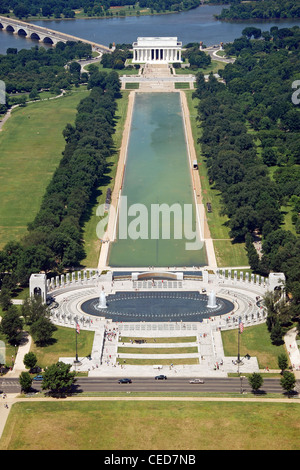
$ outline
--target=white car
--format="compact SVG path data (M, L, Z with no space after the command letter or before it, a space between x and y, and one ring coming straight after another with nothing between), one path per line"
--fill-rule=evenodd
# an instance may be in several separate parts
M201 379L192 379L194 380L190 380L189 383L192 384L202 384L205 382Z

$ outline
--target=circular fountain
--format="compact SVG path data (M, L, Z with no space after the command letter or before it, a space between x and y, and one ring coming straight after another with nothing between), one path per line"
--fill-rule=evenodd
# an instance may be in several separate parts
M212 293L208 296L197 291L191 291L145 292L141 291L137 292L129 292L124 291L111 294L106 297L103 291L99 297L88 299L80 305L82 312L95 316L102 316L113 321L132 322L142 321L147 322L166 322L171 321L175 322L182 321L188 322L201 321L206 318L217 316L232 312L234 310L234 306L232 302L222 297L216 297L215 293Z

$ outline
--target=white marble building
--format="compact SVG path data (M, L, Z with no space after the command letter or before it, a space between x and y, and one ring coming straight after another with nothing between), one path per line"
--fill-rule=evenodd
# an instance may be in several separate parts
M182 42L178 42L177 37L138 37L136 42L133 43L133 63L142 63L165 64L177 62L182 62L181 58Z

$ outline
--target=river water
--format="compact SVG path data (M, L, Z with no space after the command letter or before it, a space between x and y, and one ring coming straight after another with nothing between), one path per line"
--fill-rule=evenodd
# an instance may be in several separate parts
M220 13L223 6L204 5L190 11L171 14L147 16L103 19L52 20L36 21L32 23L99 43L107 46L111 43L132 43L140 36L176 36L185 46L188 42L201 41L208 46L225 42L232 42L235 38L240 37L243 29L248 26L253 25L264 30L268 30L273 26L285 27L300 26L300 19L292 19L275 21L232 23L223 22L215 20L214 15ZM5 53L8 47L29 48L38 43L3 31L0 34L0 53Z

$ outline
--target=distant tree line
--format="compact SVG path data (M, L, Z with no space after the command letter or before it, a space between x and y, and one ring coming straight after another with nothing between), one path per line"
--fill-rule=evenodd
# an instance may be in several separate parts
M182 53L182 58L187 60L189 63L191 68L194 69L200 68L204 68L210 65L211 63L211 59L210 55L207 54L199 49L199 43L190 43L185 46L185 50Z
M21 19L23 18L39 16L61 18L59 17L74 18L76 10L82 9L87 16L100 16L107 15L110 7L119 6L132 6L137 12L141 8L147 7L157 12L172 11L179 11L188 10L196 7L200 5L200 0L185 0L181 1L175 0L104 0L100 3L95 0L2 0L0 6L0 14L3 15L13 12L15 16Z
M9 242L0 253L0 272L9 273L13 283L27 284L30 275L35 272L46 271L61 271L70 267L79 266L85 254L81 228L93 193L99 185L107 170L107 158L114 152L113 137L115 122L116 100L120 95L120 82L117 72L113 71L109 73L94 71L90 75L88 86L91 90L90 94L79 103L74 127L68 123L63 132L66 143L62 158L45 193L40 209L34 220L28 227L28 232L20 242Z
M0 107L0 112L4 112L9 106L15 102L11 95L17 93L22 93L35 91L37 93L42 90L48 89L58 94L60 93L61 89L70 89L72 85L76 85L88 81L88 73L81 73L80 64L75 61L75 59L90 58L92 55L91 45L79 42L69 41L65 43L60 42L53 48L46 49L42 47L35 46L29 50L23 49L19 51L14 48L7 49L7 54L0 55L0 79L5 82L7 95L7 104Z
M217 19L222 20L242 20L257 19L261 20L268 19L296 18L300 18L300 5L298 1L290 0L266 0L262 1L258 0L246 2L239 0L228 2L225 3L230 3L230 7L222 10L221 14L216 15Z
M229 218L230 236L237 241L245 241L250 265L254 272L266 275L271 271L284 272L287 280L286 287L291 299L289 314L300 321L300 245L299 230L300 196L299 170L300 158L300 108L292 103L292 83L299 77L300 63L299 49L300 45L300 29L296 27L289 29L272 28L269 33L245 29L242 37L225 46L226 52L237 56L237 60L218 72L226 83L220 83L212 75L206 83L203 74L198 74L195 96L199 98L198 117L204 132L200 140L203 153L207 161L208 173L211 185L221 193L223 211ZM292 206L296 234L282 227L284 219L282 209L287 203ZM260 258L253 244L253 237L258 234L262 239L262 255Z
M116 45L116 46L115 50L111 53L106 53L102 54L101 63L105 69L106 68L118 69L120 70L125 68L125 64L126 60L133 57L132 50L131 52L132 45L124 44L122 45Z

